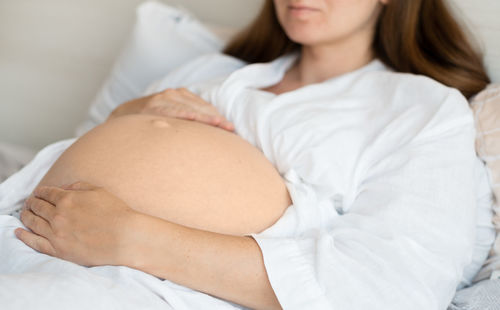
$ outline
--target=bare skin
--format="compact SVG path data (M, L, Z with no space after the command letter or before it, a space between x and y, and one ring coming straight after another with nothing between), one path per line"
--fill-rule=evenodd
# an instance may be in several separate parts
M272 225L291 203L286 186L278 172L259 150L235 134L223 129L192 121L142 114L132 114L113 119L92 130L68 148L43 178L39 185L60 186L82 180L103 187L120 198L137 211L190 227L216 232L237 235L259 232Z

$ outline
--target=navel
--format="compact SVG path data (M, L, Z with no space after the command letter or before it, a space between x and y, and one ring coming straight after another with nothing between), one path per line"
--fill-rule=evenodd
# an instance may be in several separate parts
M166 128L172 126L166 121L168 120L160 119L155 119L151 121L152 125L157 128Z

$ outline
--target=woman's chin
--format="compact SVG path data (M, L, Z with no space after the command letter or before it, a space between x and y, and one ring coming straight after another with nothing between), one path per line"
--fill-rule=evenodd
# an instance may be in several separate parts
M320 45L325 42L325 40L317 36L317 31L313 32L299 31L301 32L293 33L287 33L289 39L294 42L303 46L315 46Z

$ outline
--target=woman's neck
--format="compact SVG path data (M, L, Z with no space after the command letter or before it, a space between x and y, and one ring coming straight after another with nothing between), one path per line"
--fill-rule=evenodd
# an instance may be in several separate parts
M374 57L373 51L371 45L371 40L366 40L366 38L360 37L351 39L344 42L339 42L328 44L310 46L304 45L301 50L300 58L291 69L289 73L291 78L297 83L301 85L305 85L322 82L326 80L358 69L366 65L372 61Z

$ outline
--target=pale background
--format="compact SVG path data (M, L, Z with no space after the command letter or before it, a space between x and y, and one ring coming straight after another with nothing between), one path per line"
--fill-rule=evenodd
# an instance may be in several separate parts
M9 142L38 149L50 143L73 136L74 129L85 117L88 106L108 74L114 59L123 45L133 25L135 8L142 0L0 0L0 142ZM468 22L480 39L487 37L487 43L483 43L490 71L496 81L500 80L500 0L454 0L463 11L467 12ZM239 28L247 24L259 10L262 0L163 0L169 4L181 5L189 9L204 22Z

